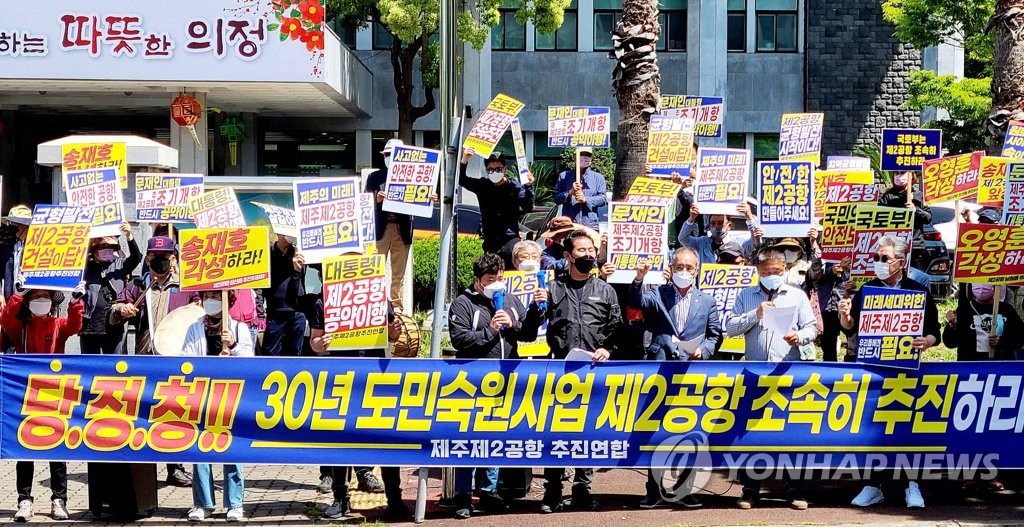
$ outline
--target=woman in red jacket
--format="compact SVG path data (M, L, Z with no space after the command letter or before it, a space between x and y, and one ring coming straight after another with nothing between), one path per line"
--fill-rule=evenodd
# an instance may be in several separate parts
M13 343L16 353L64 354L67 339L82 329L84 305L81 299L84 292L84 281L72 295L67 311L68 317L56 317L58 307L63 301L64 295L60 292L35 289L12 295L0 315L0 325ZM67 467L65 462L51 461L49 465L51 486L51 514L54 520L68 520L67 501ZM16 464L16 483L18 491L18 509L15 515L15 522L27 522L33 515L32 485L34 470L33 462L21 461Z

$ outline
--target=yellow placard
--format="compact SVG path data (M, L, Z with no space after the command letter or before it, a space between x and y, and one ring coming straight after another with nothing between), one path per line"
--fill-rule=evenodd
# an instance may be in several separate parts
M201 229L188 229L180 231L180 275L182 289L188 291L231 289L262 289L270 287L269 228L262 226L256 227Z
M525 105L520 101L499 93L480 115L470 131L463 147L472 149L479 155L486 157L490 155L510 125Z
M93 143L67 144L62 146L62 188L66 189L67 174L70 172L103 168L117 167L119 180L121 189L126 189L128 181L127 177L126 144L122 142L110 142L108 143Z
M981 160L979 176L979 180L977 204L983 206L1002 207L1004 203L1006 173L1008 164L1012 159L1000 157L984 156Z

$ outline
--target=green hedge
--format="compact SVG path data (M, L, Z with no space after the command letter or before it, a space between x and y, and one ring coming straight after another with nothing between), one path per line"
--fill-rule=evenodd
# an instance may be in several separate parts
M418 309L432 309L436 284L438 280L438 270L440 247L440 239L424 239L413 241L413 257L414 261L413 278L414 307ZM478 237L460 237L458 241L457 280L460 289L467 287L472 283L472 264L483 253L482 242Z

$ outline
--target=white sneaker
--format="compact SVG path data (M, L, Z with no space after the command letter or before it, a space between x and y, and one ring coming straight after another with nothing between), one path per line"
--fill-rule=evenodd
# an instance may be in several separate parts
M203 507L194 507L188 511L188 520L191 522L200 522L212 515L212 509L208 509Z
M56 499L52 501L51 511L51 515L54 520L66 520L70 517L63 499Z
M27 522L33 515L33 500L21 500L18 505L18 509L14 517L15 522L22 523Z
M869 486L865 486L862 490L852 501L852 505L860 507L867 507L882 503L884 500L884 495L879 487Z
M226 517L226 521L231 522L238 522L243 520L244 516L242 507L238 507L228 510Z
M909 482L908 487L905 492L906 504L907 508L912 508L921 509L925 508L925 503L922 495L916 482Z

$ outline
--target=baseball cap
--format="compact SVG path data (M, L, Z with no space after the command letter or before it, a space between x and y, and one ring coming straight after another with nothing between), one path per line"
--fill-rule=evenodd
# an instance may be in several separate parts
M396 146L404 146L404 142L399 139L389 139L385 145L381 153L385 155L390 155L393 151Z
M31 225L33 213L31 209L25 205L16 205L10 209L9 214L5 219L9 222L24 225Z
M156 236L149 239L147 250L149 252L175 252L175 243L171 238L164 236Z
M579 154L580 155L584 155L588 156L593 157L593 152L592 148L588 147L579 147L577 150Z
M988 223L995 224L999 222L1001 218L997 211L991 208L986 208L978 212L979 223Z
M742 249L738 242L730 239L723 242L719 249L719 254L729 254L735 256L743 256L744 254Z

